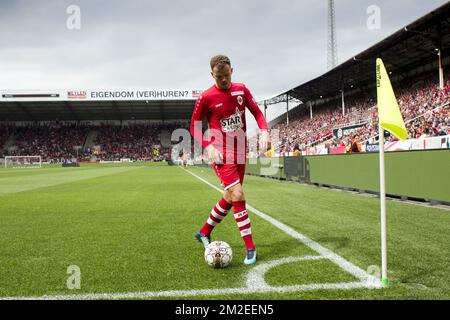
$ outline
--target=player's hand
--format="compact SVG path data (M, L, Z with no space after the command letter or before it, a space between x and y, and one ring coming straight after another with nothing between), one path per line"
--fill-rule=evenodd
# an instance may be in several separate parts
M268 131L262 131L260 136L259 143L259 147L260 153L264 153L268 150L269 140L269 135Z
M223 158L222 155L214 146L210 145L206 148L208 155L208 160L213 163L217 163L221 164L223 162Z

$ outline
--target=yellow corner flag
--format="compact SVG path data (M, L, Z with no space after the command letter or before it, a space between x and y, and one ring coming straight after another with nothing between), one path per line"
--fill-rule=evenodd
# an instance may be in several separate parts
M405 140L408 136L402 116L390 81L383 62L380 58L376 58L376 70L377 92L378 116L381 127L388 131L401 140Z

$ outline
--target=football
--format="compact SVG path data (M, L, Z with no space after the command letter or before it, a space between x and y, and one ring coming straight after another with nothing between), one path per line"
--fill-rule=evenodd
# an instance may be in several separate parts
M215 268L223 268L229 265L232 260L232 250L229 244L223 241L212 241L205 249L204 257L207 264Z

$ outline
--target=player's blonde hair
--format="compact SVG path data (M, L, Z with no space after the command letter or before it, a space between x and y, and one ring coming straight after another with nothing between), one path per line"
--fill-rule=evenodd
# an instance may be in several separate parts
M225 65L229 65L231 68L231 63L229 58L227 56L223 55L215 55L217 56L213 56L210 61L211 71L216 66L218 66L219 69L222 69Z

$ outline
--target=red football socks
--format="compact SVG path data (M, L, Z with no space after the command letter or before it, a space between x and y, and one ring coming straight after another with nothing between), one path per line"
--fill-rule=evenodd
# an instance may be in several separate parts
M232 204L228 203L223 197L213 208L207 221L204 225L200 230L200 234L201 233L209 237L213 229L217 224L221 222L223 218L227 215L232 206Z
M256 249L253 242L251 230L251 225L249 217L246 211L246 201L237 201L233 203L234 213L234 217L236 221L242 237L244 241L246 246L246 250Z

